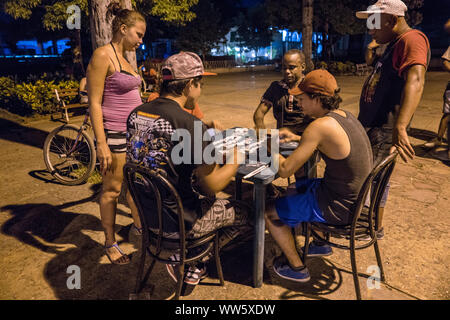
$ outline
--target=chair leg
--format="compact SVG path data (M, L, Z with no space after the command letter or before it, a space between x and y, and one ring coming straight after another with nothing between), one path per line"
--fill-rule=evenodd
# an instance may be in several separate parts
M235 192L234 199L237 200L242 200L242 179L238 178L236 178L235 183Z
M219 250L219 240L218 235L216 235L215 240L215 251L214 256L215 254L215 259L217 271L219 278L221 287L222 286L224 286L224 281L223 272L220 259Z
M144 286L147 282L150 275L157 261L158 260L154 259L153 260L146 272L143 278L141 284L142 282L142 286Z
M135 293L136 294L138 294L140 292L141 288L141 284L142 276L145 264L146 256L146 251L147 250L143 249L141 255L138 271L136 280Z
M379 246L377 240L374 243L374 248L377 261L378 266L380 270L380 280L383 282L385 282L385 275L382 262Z
M352 270L353 277L354 281L356 296L357 300L361 300L361 293L358 275L358 271L356 263L356 256L355 243L355 239L352 239L350 245L350 254Z
M186 264L182 263L179 268L179 273L177 279L177 283L176 294L174 299L179 301L179 297L181 296L181 293L184 281L184 271L185 265Z
M311 235L311 228L309 223L305 222L306 229L305 232L305 244L303 248L303 264L306 264L307 254L308 256L309 243Z

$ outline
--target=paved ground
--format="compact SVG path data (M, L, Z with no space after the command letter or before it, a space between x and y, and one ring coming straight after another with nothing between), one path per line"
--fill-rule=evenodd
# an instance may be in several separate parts
M45 170L41 149L47 133L59 124L46 119L20 124L3 118L0 128L1 163L0 208L0 257L0 299L127 299L133 288L137 263L139 239L128 234L131 222L126 206L118 205L117 230L124 250L133 254L132 264L125 266L110 265L102 247L103 238L96 196L97 187L90 184L70 187L57 184ZM374 290L367 289L367 277L360 276L364 299L449 299L449 231L450 165L434 158L418 146L436 131L441 114L442 95L449 74L429 73L424 96L412 124L412 133L417 155L413 162L398 164L392 178L391 195L385 214L386 235L380 244L388 283ZM216 286L217 278L214 269L204 284L188 289L186 299L355 299L348 252L339 250L325 259L311 259L308 263L313 278L308 284L292 284L276 277L271 270L271 258L280 251L267 234L266 239L264 285L258 289L251 287L252 245L245 244L222 254L222 259L226 283L224 288ZM238 126L252 126L252 114L264 90L279 74L272 72L225 74L207 80L200 104L207 118L219 120L227 127ZM364 77L338 77L344 100L343 108L357 114L359 95ZM149 282L155 287L151 299L165 299L171 296L174 285L162 266L158 265ZM81 273L81 289L68 290L67 285L67 268L72 265L80 266ZM373 250L369 249L357 253L359 272L367 273L370 266L376 264ZM267 123L273 126L275 121L269 116ZM78 117L73 120L79 123L82 119ZM281 179L277 184L286 183Z

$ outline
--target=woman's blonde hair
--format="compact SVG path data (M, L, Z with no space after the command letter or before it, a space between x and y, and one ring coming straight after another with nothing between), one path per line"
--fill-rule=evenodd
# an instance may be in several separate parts
M122 25L124 24L129 27L131 27L135 25L137 21L141 21L146 23L144 16L138 12L133 10L126 9L122 9L119 3L113 2L107 7L112 13L115 16L112 22L112 31L113 35L117 33Z

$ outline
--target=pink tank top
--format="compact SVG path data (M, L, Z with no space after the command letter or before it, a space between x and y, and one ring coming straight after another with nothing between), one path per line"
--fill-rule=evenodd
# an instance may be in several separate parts
M141 78L122 70L119 59L118 60L121 72L117 71L105 79L102 107L104 126L105 129L109 130L125 132L127 127L127 119L130 113L138 106L142 104L139 88L141 83Z

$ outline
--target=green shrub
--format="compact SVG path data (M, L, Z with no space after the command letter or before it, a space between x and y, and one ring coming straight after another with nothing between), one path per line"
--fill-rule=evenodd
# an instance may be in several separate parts
M346 65L342 62L337 62L337 70L338 74L344 74L346 71Z
M356 65L355 63L350 61L346 61L345 63L346 65L347 73L354 74L356 71Z
M0 77L0 95L2 103L7 105L11 103L13 99L15 99L14 95L15 91L15 84L13 79L9 77Z
M0 108L6 109L10 112L21 115L30 115L35 113L40 114L48 114L58 111L59 108L56 102L54 90L57 89L79 88L78 82L73 80L63 81L56 83L52 80L45 80L47 74L44 74L41 78L33 82L29 82L15 83L14 80L8 77L0 77ZM73 102L68 98L64 98L66 103Z
M328 68L328 64L324 61L319 61L316 65L316 69L323 69L327 70Z
M352 74L356 72L356 64L350 61L340 62L342 61L329 61L328 65L324 62L320 62L318 66L325 66L325 70L326 69L331 73L335 75L337 75Z
M333 74L338 74L338 70L337 63L336 61L330 61L328 65L328 71Z

